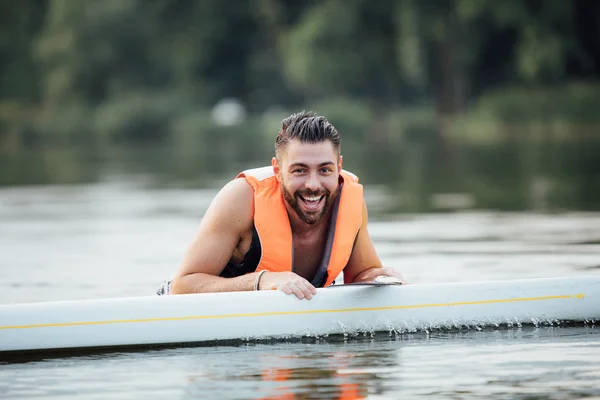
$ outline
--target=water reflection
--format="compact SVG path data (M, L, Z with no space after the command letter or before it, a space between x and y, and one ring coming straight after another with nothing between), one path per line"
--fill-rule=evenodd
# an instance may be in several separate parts
M251 365L239 368L229 368L220 374L216 372L190 375L187 393L191 396L199 395L208 389L213 390L213 387L207 388L208 380L217 387L220 383L238 389L255 387L252 398L263 399L362 399L381 390L377 370L400 371L400 361L397 349L390 351L379 348L374 340L369 341L365 339L351 343L333 345L325 343L320 345L301 345L300 348L283 346L265 347L261 345L254 348L261 351ZM364 350L357 352L357 345L364 346ZM379 344L384 343L382 339L378 339Z
M233 346L193 347L56 358L51 358L25 364L7 364L0 367L0 394L6 398L17 399L42 398L79 399L103 399L109 397L124 399L292 399L350 399L443 398L488 399L575 398L600 395L600 378L597 361L600 356L600 330L594 327L566 328L549 327L460 332L435 332L403 335L399 338L358 338L335 342L324 340L313 343L251 343Z

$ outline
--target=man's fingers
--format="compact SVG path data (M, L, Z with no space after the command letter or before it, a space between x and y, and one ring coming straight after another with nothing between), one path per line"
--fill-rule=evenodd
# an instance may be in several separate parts
M381 268L375 268L368 270L361 278L361 280L367 281L371 281L377 277L382 275L386 272Z
M310 288L309 283L300 282L299 285L299 286L302 290L305 298L309 299L308 300L312 299L313 295L313 294Z
M298 285L303 291L306 298L310 300L316 293L317 292L313 285L309 282L305 280L300 280L302 281L298 281Z
M289 284L290 283L284 283L277 288L282 291L286 294L289 295L293 293L293 291Z
M299 299L303 299L304 297L304 293L302 289L296 284L293 282L288 282L290 281L282 283L278 287L278 289L282 291L286 294L289 295L293 294Z
M278 289L289 295L293 294L299 299L303 299L305 298L310 300L316 293L316 289L308 281L302 280L296 280L292 281L285 282L279 285Z
M294 293L298 299L302 299L305 298L305 294L303 290L299 285L298 283L294 282L290 282L289 285Z

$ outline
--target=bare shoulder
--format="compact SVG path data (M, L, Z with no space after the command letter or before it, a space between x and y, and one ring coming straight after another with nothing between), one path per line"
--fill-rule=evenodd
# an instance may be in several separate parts
M199 231L185 255L178 277L196 273L203 273L218 276L231 257L242 237L247 236L252 227L254 206L253 201L253 189L245 179L235 179L224 186L217 194L211 203L200 223Z
M223 223L232 225L243 229L246 225L250 225L253 219L254 201L254 194L253 189L245 179L235 179L227 183L217 194L206 212L205 219L209 219L213 223Z
M241 178L237 178L230 181L221 189L215 198L219 198L223 201L224 200L236 201L244 203L249 202L253 202L253 194L254 194L252 186L245 179Z

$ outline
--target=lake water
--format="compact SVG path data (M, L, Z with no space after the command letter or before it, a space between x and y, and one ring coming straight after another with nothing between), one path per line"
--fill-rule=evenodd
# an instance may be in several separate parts
M415 333L392 338L385 335L354 338L205 347L192 347L32 359L0 364L0 399L105 399L194 399L330 399L341 398L390 399L405 398L502 399L553 399L600 398L600 326L589 325L581 327L527 327L499 330ZM215 191L154 188L130 182L112 182L92 185L0 188L0 304L125 296L153 295L160 282L174 273ZM586 213L541 214L529 213L460 212L448 214L382 216L373 212L369 229L384 264L399 269L411 283L486 280L592 274L600 273L600 214ZM376 204L378 194L367 186L368 203Z

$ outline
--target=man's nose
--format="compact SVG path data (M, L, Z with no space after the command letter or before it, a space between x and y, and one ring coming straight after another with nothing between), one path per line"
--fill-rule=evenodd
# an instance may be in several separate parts
M305 184L306 188L313 191L317 191L320 187L320 183L319 181L316 173L311 173Z

